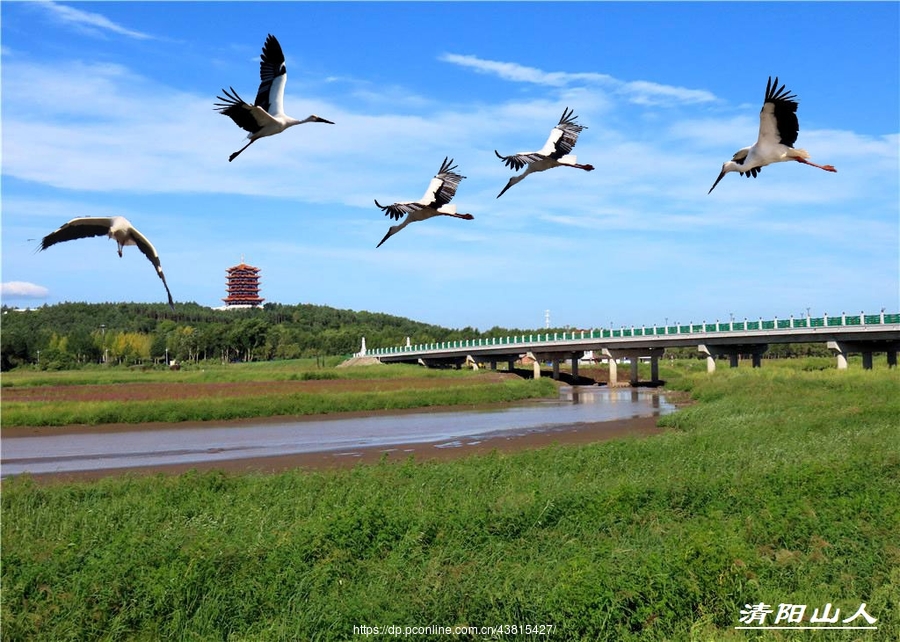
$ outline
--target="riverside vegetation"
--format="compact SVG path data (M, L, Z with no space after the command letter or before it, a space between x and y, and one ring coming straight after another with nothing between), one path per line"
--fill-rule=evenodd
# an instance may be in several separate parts
M864 602L879 631L828 631L828 640L894 640L900 638L900 375L878 362L874 371L836 371L831 361L797 360L705 374L696 362L666 364L661 371L670 388L686 391L697 401L662 419L663 434L578 446L561 445L511 454L496 453L447 462L382 463L343 470L236 475L213 472L166 476L127 476L82 483L38 484L27 477L3 480L2 499L2 627L4 640L164 639L231 640L345 640L361 625L444 626L553 625L553 634L531 640L788 640L796 631L736 631L744 604L806 604L805 619L830 602L846 618ZM498 635L495 639L530 639L523 635Z

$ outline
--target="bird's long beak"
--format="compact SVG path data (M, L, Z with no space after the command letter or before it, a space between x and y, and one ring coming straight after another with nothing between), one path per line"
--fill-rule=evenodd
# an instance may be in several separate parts
M377 244L376 248L380 247L384 242L394 234L394 230L390 229L380 242Z
M726 174L727 173L723 170L719 175L718 177L709 191L708 194L710 194L716 186L722 179Z
M335 123L326 119L320 117L316 117L315 122L317 122L329 124L335 124Z
M501 196L514 184L512 180L511 179L499 194L498 193L497 199Z

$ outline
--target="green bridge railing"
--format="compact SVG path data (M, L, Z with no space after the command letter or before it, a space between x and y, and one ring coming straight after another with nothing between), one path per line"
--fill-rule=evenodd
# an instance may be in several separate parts
M461 340L369 349L365 354L373 356L391 356L412 352L442 351L470 347L484 347L510 345L524 345L562 341L657 336L668 336L772 330L873 326L900 324L900 313L890 314L862 314L856 315L805 317L750 321L749 320L695 324L610 328L556 332Z

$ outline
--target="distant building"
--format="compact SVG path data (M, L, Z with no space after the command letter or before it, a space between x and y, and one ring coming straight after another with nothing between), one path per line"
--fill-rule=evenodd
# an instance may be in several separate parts
M259 306L265 300L259 296L259 275L260 269L245 263L243 261L238 265L226 269L226 279L227 297L223 298L225 309L250 308Z

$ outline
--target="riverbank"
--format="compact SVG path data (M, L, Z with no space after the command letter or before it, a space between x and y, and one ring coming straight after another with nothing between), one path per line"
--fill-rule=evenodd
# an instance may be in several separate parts
M779 604L796 605L802 626L829 603L847 619L864 603L876 630L828 631L829 640L879 640L900 638L900 535L900 443L896 440L900 401L900 374L884 370L808 371L799 363L705 373L668 369L663 374L671 388L688 391L697 403L661 419L662 433L579 445L554 445L512 452L493 451L450 461L413 461L263 474L210 472L107 478L96 481L41 485L25 477L4 481L2 500L3 640L99 639L106 636L139 639L353 639L355 626L379 622L407 626L530 624L553 626L553 638L572 640L778 640L808 632L736 630L746 604L772 604L771 626Z

